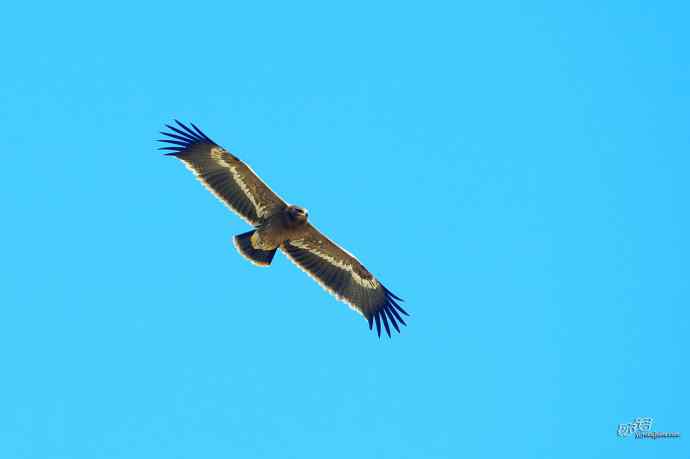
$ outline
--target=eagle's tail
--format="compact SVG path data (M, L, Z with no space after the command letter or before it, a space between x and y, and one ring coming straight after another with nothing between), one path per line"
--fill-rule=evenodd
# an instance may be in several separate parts
M269 250L263 250L255 248L252 244L252 235L256 232L254 230L234 236L234 243L240 253L241 254L253 263L260 266L269 266L271 263L277 249Z

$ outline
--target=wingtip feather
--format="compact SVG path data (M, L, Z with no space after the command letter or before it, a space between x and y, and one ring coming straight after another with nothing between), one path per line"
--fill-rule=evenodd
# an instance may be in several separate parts
M400 329L396 322L395 318L394 317L390 311L390 306L387 305L384 309L385 314L387 315L390 320L391 323L397 332L400 333Z
M194 145L201 144L208 144L217 145L197 127L192 123L191 123L195 130L193 130L183 123L176 119L173 121L179 126L177 127L170 124L165 124L165 126L172 132L160 131L161 134L169 138L158 139L159 142L181 146L179 152L187 149Z
M385 328L385 330L389 338L391 337L391 334L389 326L388 321L386 314L382 311L379 311L379 315L380 315L383 322L383 324Z

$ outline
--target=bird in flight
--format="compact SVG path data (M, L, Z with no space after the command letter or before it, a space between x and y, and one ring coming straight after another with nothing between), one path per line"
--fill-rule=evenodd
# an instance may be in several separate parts
M380 338L382 325L389 337L391 333L389 324L400 333L399 323L406 325L401 315L409 315L398 303L401 299L383 285L351 254L330 240L309 222L307 209L299 206L289 205L271 190L254 172L251 168L237 157L213 141L191 122L191 128L175 119L177 127L165 124L169 131L160 131L166 138L158 140L167 144L159 149L171 151L165 155L177 157L192 171L200 182L228 207L253 226L252 230L234 237L234 243L239 253L256 265L269 267L277 249L281 249L290 260L338 299L346 303L366 318L371 330L375 322L377 334Z

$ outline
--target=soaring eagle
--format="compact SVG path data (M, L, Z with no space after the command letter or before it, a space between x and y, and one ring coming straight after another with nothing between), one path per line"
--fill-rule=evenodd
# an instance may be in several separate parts
M296 205L289 205L277 195L240 159L214 142L192 123L191 128L176 120L177 127L165 125L171 132L160 132L168 138L158 140L170 144L159 149L172 151L166 154L180 159L212 193L253 227L251 231L235 236L234 243L240 253L255 265L269 266L277 249L281 249L287 257L338 299L345 302L366 318L371 330L375 322L377 333L380 338L382 325L390 338L390 323L396 331L401 332L398 323L406 325L401 315L409 315L396 301L403 301L383 285L351 254L330 240L308 222L308 211Z

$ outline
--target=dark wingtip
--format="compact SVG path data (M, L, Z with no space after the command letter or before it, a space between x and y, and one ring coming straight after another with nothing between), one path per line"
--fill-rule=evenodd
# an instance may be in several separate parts
M407 316L411 315L406 311L399 305L397 303L393 298L389 296L388 299L387 297L389 303L395 308L403 314Z
M397 332L400 333L400 329L396 322L395 318L391 312L390 309L391 309L389 305L385 305L384 310L385 314L387 315L391 323Z
M382 288L384 292L384 297L378 305L372 305L373 307L369 316L364 316L367 318L370 330L372 330L374 322L376 323L376 331L379 338L381 337L381 329L383 328L388 337L392 337L391 328L401 334L400 324L407 327L407 324L401 315L410 316L402 307L397 304L396 299L401 300L383 285L379 284ZM383 321L383 327L381 323Z
M179 121L180 120L174 119L175 123L185 131L189 133L192 137L198 137L198 136L194 131L184 124Z
M386 332L389 338L391 337L391 334L389 326L388 321L386 314L382 311L378 311L380 312L378 313L381 317Z
M172 132L160 131L160 133L169 138L158 139L159 142L179 146L177 147L173 147L161 148L171 150L175 149L181 152L197 144L208 144L217 145L198 128L192 124L195 130L193 130L175 118L174 122L180 127L176 127L169 124L164 125Z
M397 320L405 326L407 326L406 322L404 321L398 312L393 306L389 304L389 306L387 309L388 311L394 315Z
M211 143L215 144L215 142L211 139L202 131L197 127L194 123L190 122L191 125L196 132L204 138Z
M397 303L396 300L403 302L403 300L388 289L384 285L380 284L386 295L386 299L389 304L394 308L393 310L397 309L398 311L406 316L410 316L410 314Z
M405 302L404 301L404 300L396 295L385 287L386 286L381 285L385 292L390 296L399 301Z

